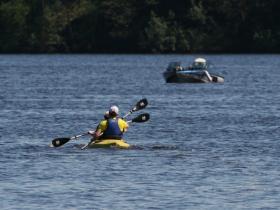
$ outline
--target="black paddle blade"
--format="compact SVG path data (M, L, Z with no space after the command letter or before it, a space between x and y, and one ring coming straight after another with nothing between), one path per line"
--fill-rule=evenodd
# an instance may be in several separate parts
M54 147L58 147L63 145L69 141L71 139L69 138L57 138L53 140L52 139L52 144Z
M139 115L133 119L132 118L132 122L135 122L140 123L148 121L150 119L150 115L148 113L144 113Z
M148 101L145 97L144 99L142 99L139 101L137 103L133 109L132 108L132 112L134 112L140 110L144 108L148 105Z

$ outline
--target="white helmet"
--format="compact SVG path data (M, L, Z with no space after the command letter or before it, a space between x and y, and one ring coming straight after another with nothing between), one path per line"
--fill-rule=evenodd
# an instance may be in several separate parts
M109 111L111 113L115 113L117 116L119 113L119 108L116 106L112 106Z

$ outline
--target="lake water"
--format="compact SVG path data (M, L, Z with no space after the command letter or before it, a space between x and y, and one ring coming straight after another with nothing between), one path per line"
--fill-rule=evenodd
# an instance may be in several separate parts
M280 126L280 55L0 55L0 210L16 209L23 210L65 209L69 210L94 209L102 210L169 209L214 209L280 209ZM133 114L130 118L144 112L150 113L151 119L146 123L133 124L125 135L126 141L135 147L127 150L111 149L94 149L80 150L79 146L88 142L89 137L83 137L76 141L71 141L59 148L52 148L48 146L53 138L73 136L94 129L106 110L112 105L119 105L122 116L128 112L138 100L145 97L150 101L146 109ZM212 70L225 76L225 84L165 84L162 74L170 61L181 61L185 67L197 56L204 56L212 62Z

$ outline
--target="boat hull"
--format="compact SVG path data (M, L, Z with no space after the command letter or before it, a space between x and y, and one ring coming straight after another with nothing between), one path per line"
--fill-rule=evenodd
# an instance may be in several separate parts
M104 140L103 140L96 142L91 143L88 147L91 148L110 148L112 147L124 149L127 149L131 146L123 140L121 139L122 140L110 139L106 139Z
M167 71L163 73L163 75L167 83L212 83L210 82L217 83L222 83L224 82L224 78L220 76L216 75L210 75L198 73L187 73L181 72L183 73L177 72L173 72Z

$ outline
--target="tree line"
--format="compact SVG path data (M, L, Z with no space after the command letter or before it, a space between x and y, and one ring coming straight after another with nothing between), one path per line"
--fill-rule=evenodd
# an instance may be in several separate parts
M0 0L0 53L50 53L54 52L77 53L193 53L197 52L212 53L238 53L242 52L251 53L280 53L280 0L150 0Z

